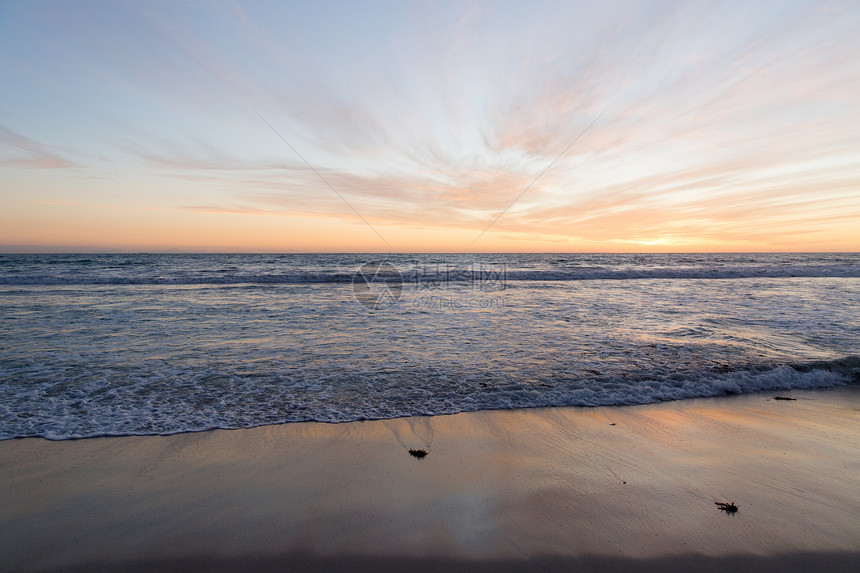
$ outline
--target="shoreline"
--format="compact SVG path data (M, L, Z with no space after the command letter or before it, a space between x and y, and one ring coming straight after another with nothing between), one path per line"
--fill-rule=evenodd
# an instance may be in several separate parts
M629 406L573 407L502 410L335 424L311 422L155 436L106 437L56 441L27 437L0 442L0 497L10 501L0 508L0 571L149 570L359 570L539 570L549 568L611 570L715 570L730 566L746 570L854 570L860 557L860 399L860 386L790 391L795 401L773 401L774 392ZM716 509L715 502L737 502L740 511L730 515ZM408 455L411 448L428 450L423 460Z

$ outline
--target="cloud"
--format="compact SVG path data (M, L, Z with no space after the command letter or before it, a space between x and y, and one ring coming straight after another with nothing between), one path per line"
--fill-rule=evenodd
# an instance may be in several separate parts
M85 16L70 10L56 18L47 38L70 49L57 56L56 84L124 119L124 126L108 119L53 124L83 126L87 143L100 137L126 156L105 160L122 178L155 175L165 189L153 197L178 196L183 210L206 214L284 215L357 220L350 206L375 225L479 231L501 214L486 237L543 237L545 241L668 242L713 240L728 244L792 235L815 234L856 210L856 150L860 148L860 43L856 39L857 9L831 13L806 4L753 6L669 1L664 3L568 3L506 6L476 2L469 5L393 5L377 13L372 7L331 9L224 4L202 10L197 6L112 5ZM40 145L7 130L0 132L0 162L21 167L71 167L75 165ZM535 181L592 120L605 111L593 128ZM59 72L67 67L82 79L77 85ZM102 149L80 151L75 157L97 157ZM122 174L129 155L140 164ZM290 143L285 146L268 122Z
M65 206L74 205L74 203L65 201L45 200L32 200L29 202L34 204L49 205L55 205L59 206L60 205Z
M145 148L138 144L127 144L122 147L130 154L145 162L150 166L170 172L178 172L183 175L190 171L203 172L247 171L249 172L262 171L306 169L306 165L299 161L270 160L258 158L242 158L231 155L213 145L198 143L194 145L184 145L162 143L159 147L163 149L168 146L169 151L156 152Z
M56 154L40 143L21 135L3 126L0 126L0 164L22 168L45 169L61 169L79 167L75 163Z

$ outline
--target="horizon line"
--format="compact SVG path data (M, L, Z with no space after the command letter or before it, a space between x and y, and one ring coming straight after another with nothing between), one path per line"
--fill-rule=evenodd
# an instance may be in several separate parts
M288 251L273 250L269 251L239 250L186 250L182 249L170 250L112 250L108 249L84 250L49 250L54 247L48 247L43 250L37 248L30 250L6 250L0 247L0 256L5 255L137 255L141 254L154 255L267 255L414 255L422 254L433 255L512 255L535 254L575 255L614 254L622 255L713 254L859 254L860 250L726 250L704 251L700 250L658 251L499 251L482 251L478 252L466 251L347 251L328 250Z

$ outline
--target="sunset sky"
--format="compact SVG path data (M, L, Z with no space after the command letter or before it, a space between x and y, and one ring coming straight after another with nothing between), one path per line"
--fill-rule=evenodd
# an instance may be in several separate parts
M295 2L1 2L0 17L0 251L542 251L832 251L860 250L860 2L771 2Z

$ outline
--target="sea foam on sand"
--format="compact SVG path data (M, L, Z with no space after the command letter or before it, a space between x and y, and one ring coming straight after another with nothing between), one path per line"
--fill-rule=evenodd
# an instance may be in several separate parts
M356 570L725 570L857 570L860 552L860 387L792 392L795 401L775 400L773 393L624 407L562 408L484 412L342 424L299 423L250 429L148 437L100 438L62 442L28 439L0 441L0 571L118 570L297 571ZM719 510L715 502L735 502L740 510L732 515ZM409 455L409 448L429 451L422 460Z

